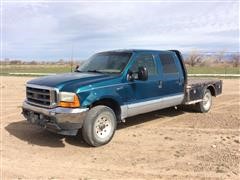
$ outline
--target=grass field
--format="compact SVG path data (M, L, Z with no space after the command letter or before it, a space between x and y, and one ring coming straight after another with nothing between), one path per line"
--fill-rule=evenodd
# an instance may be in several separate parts
M68 65L2 65L1 68L0 74L3 75L9 75L9 73L58 73L71 72L71 67ZM188 73L191 74L240 74L240 68L238 67L187 67Z
M2 75L8 75L10 73L60 73L71 72L71 67L68 65L2 65L1 72Z
M188 67L187 69L189 74L240 74L240 68L238 67Z

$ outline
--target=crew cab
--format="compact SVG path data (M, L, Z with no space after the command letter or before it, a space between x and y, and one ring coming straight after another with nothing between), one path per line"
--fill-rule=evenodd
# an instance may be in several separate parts
M158 51L160 50L114 50L95 54L81 66L77 68L75 72L48 76L38 78L28 81L26 85L26 97L22 107L22 113L29 122L36 124L49 130L64 135L76 135L81 128L83 140L91 146L99 146L107 143L113 138L118 122L124 122L126 118L137 115L161 109L181 105L192 104L198 112L205 113L209 111L212 105L212 96L216 96L222 93L222 80L189 79L187 73L181 53L176 50Z

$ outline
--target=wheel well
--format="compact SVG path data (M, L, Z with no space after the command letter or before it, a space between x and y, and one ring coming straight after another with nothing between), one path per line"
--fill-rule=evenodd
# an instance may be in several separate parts
M214 87L210 85L210 86L207 87L208 90L210 90L212 96L216 96L215 88Z
M102 99L93 103L90 107L90 108L94 107L98 105L104 105L112 109L114 112L118 121L122 120L121 119L121 109L119 104L115 100L106 98L107 99Z

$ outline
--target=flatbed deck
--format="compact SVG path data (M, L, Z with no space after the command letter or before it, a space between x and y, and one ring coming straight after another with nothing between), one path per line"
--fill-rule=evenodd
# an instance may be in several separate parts
M212 79L204 78L199 79L195 78L188 78L188 80L187 85L193 87L191 86L202 85L213 84L220 81L222 80L216 79L210 78Z
M197 102L202 101L205 89L209 89L210 90L212 95L215 96L216 96L222 93L222 81L217 79L208 79L204 78L200 79L192 78L188 78L186 89L185 104L193 104Z

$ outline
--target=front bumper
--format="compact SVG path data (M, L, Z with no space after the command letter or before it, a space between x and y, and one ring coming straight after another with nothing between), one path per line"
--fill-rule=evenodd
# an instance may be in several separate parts
M55 132L59 134L68 135L76 135L78 131L82 126L84 120L89 109L87 108L66 108L58 107L50 109L36 106L30 104L25 101L22 106L22 113L26 119L30 122L41 126L51 131Z

